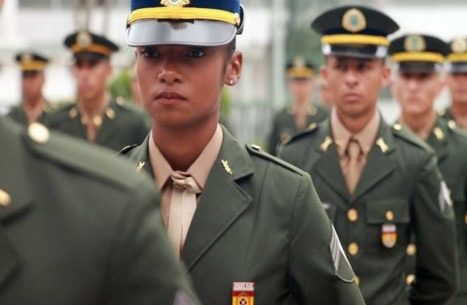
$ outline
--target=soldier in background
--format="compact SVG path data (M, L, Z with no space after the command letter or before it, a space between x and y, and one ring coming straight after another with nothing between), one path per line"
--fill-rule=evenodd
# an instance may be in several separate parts
M66 37L64 42L73 54L74 60L71 69L77 84L77 102L59 109L50 120L50 127L62 132L117 151L128 145L141 143L149 130L148 122L143 112L131 105L127 105L122 101L116 101L112 99L107 89L107 83L112 73L110 58L111 54L119 49L113 42L102 36L85 31L79 31Z
M288 83L288 89L291 95L292 101L287 107L276 113L273 119L272 126L267 143L268 151L272 154L277 154L279 147L297 133L304 130L314 123L320 122L326 118L328 113L325 109L320 106L315 105L311 102L314 83L313 77L315 73L315 66L301 57L296 57L293 61L287 64L286 72Z
M21 72L21 92L22 100L20 105L14 107L9 111L8 116L17 122L23 125L27 125L36 122L46 123L51 109L43 94L43 89L45 82L45 71L44 71L49 60L45 57L37 53L29 52L23 52L16 55L15 60L20 68Z
M436 154L440 170L445 180L453 202L456 221L456 236L458 252L458 261L460 280L459 289L450 304L461 305L467 304L467 236L466 232L467 210L467 135L455 127L455 122L448 122L437 116L434 106L435 99L444 87L443 64L445 57L449 51L449 46L439 38L427 35L420 35L406 35L393 40L389 48L389 52L395 64L395 69L392 84L392 93L401 106L401 116L398 123L393 126L399 129L401 125L408 128L433 148ZM414 285L416 279L413 273L416 266L415 256L417 248L415 244L409 244L407 251L409 258L409 273L406 283Z
M451 94L451 107L440 111L440 115L444 118L457 124L459 128L467 129L467 37L460 37L453 40L449 43L450 49L450 53L447 57L448 67L448 71L447 84Z
M325 63L322 74L326 79L334 105L329 118L314 128L297 135L283 147L279 157L308 172L346 250L359 282L359 286L368 305L444 304L453 296L457 286L456 250L454 218L451 201L437 166L435 154L427 145L410 133L400 128L393 128L385 123L377 109L377 103L380 92L390 81L390 69L384 65L389 43L387 36L398 30L399 26L390 17L379 11L363 6L344 6L324 12L312 22L313 29L322 34L321 40ZM415 233L418 250L416 256L416 280L408 291L405 284L406 266L406 249L410 242L411 231Z

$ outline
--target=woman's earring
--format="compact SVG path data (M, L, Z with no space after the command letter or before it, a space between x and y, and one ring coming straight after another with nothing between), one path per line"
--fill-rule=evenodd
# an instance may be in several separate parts
M232 86L233 85L235 84L235 80L231 79L229 80L228 81L228 85Z

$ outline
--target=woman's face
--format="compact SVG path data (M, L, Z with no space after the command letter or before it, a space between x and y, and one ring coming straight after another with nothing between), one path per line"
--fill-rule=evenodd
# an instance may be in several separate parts
M161 46L138 47L136 64L142 99L145 107L156 125L170 127L192 127L209 122L218 121L221 91L225 83L231 85L237 81L240 76L242 61L241 53L233 53L229 50L229 46L209 47L174 45L165 45Z

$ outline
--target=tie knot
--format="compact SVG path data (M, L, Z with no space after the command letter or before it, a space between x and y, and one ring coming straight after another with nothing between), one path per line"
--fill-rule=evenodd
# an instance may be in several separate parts
M362 152L362 150L360 144L358 140L354 138L350 138L346 150L348 155L351 159L355 159L359 157Z
M178 171L175 171L171 173L171 177L173 184L174 187L184 191L197 194L201 193L201 189L197 182L195 180L190 174Z

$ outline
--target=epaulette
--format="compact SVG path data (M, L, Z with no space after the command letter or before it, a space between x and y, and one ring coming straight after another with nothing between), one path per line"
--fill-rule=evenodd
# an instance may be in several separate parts
M423 149L426 150L431 150L431 149L428 144L427 144L416 136L416 135L409 131L401 125L398 123L394 123L391 129L394 135L399 138L413 145Z
M131 144L133 145L128 145L126 146L118 152L118 155L125 155L127 154L132 150L138 146L137 144Z
M32 123L24 133L25 142L27 147L34 153L55 163L61 164L65 167L70 168L93 175L114 183L120 186L129 186L135 183L130 181L134 179L121 179L121 177L127 177L135 172L131 163L127 163L125 159L114 155L105 149L90 145L83 141L67 137L56 133L52 133L43 125L39 123ZM121 162L122 166L115 166L115 162Z
M287 141L282 145L287 145L287 144L295 141L314 133L317 129L318 131L318 124L316 123L311 123L306 130L300 132L294 135Z
M262 148L258 145L252 144L254 145L245 145L246 149L252 154L266 160L271 161L278 165L301 175L303 175L304 172L300 169L270 154L262 150Z

